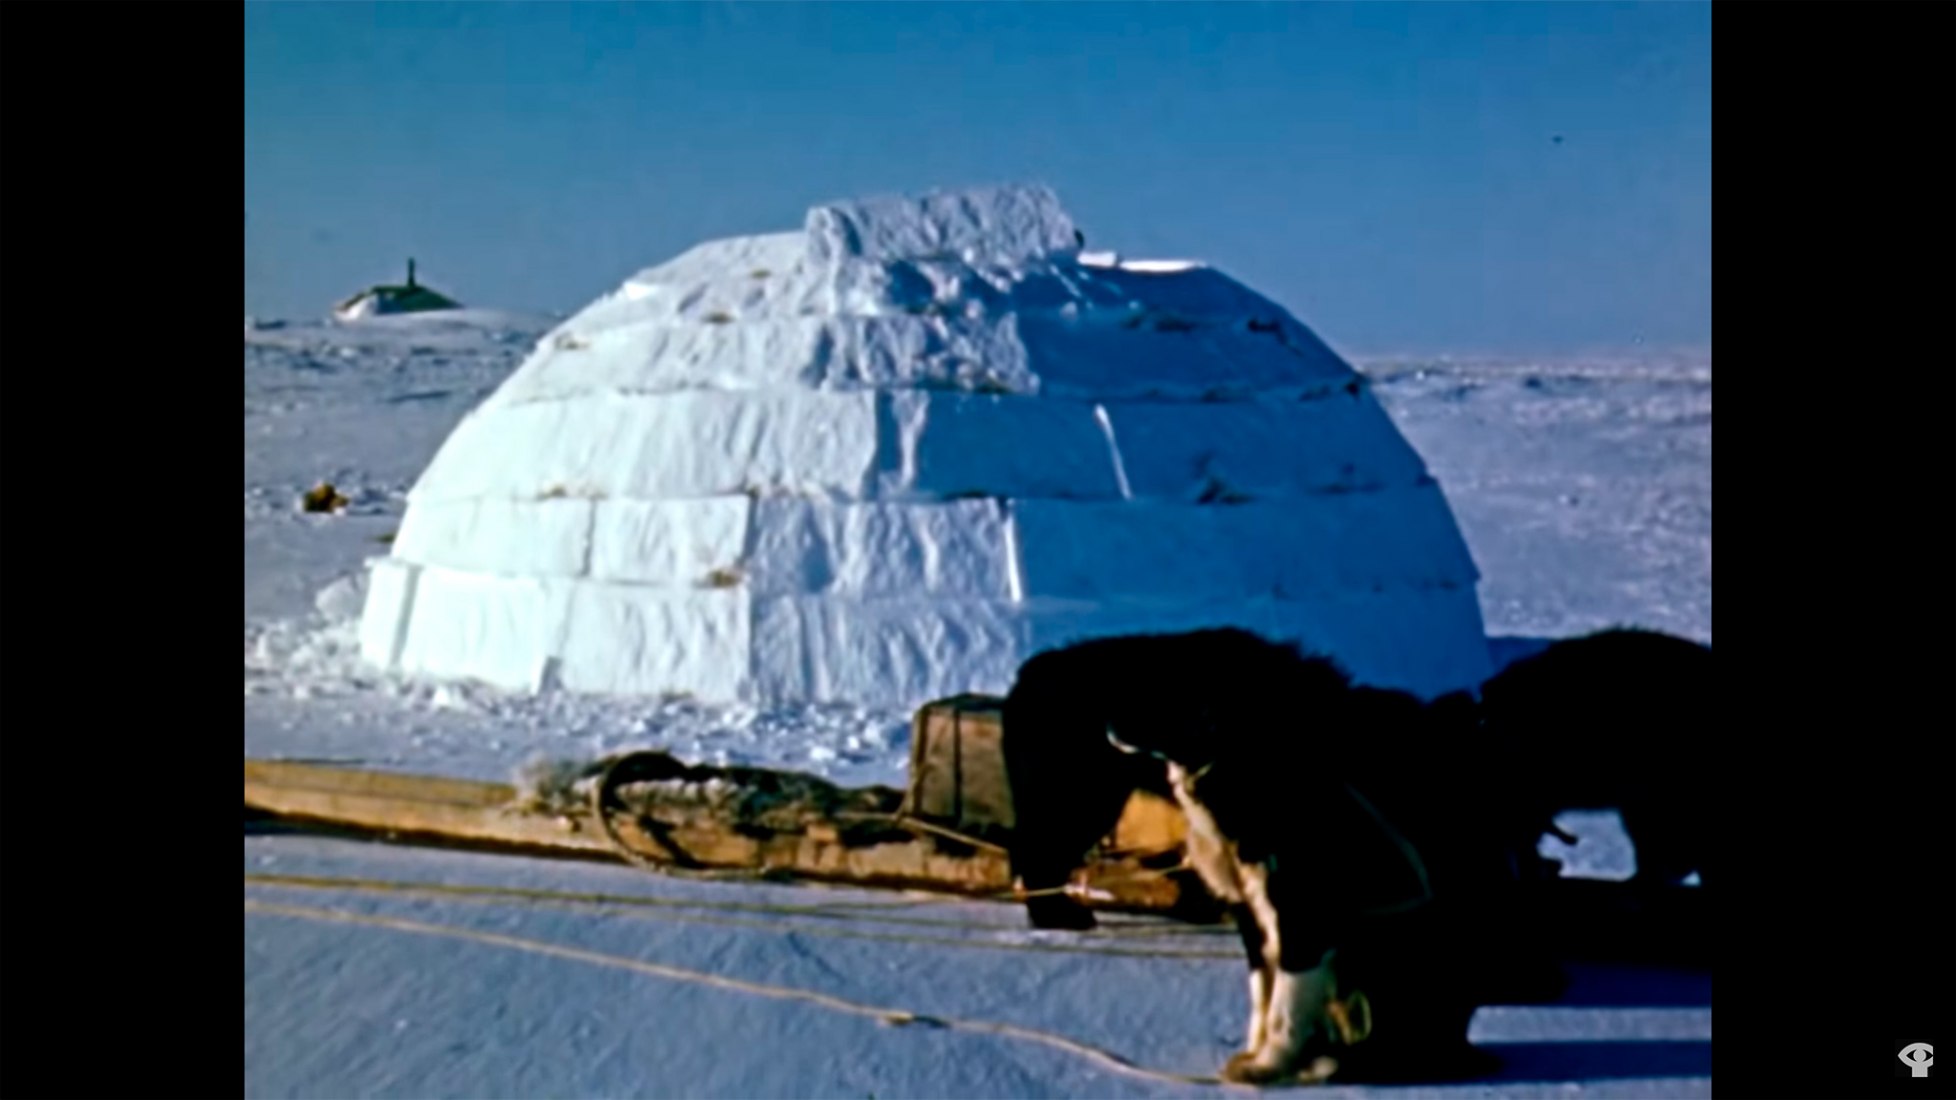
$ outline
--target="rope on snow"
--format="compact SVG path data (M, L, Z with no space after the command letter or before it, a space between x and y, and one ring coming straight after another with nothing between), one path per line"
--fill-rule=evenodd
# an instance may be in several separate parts
M379 928L406 933L444 937L616 969L755 996L806 1003L835 1012L874 1019L888 1026L919 1026L999 1036L1037 1043L1070 1053L1122 1075L1177 1085L1213 1085L1247 1087L1212 1076L1185 1075L1141 1067L1107 1050L1058 1034L1011 1024L917 1013L905 1009L868 1005L809 990L746 981L716 974L659 964L544 941L427 922L362 914L341 910L278 904L246 898L243 905L247 913Z
M863 917L813 906L701 901L518 888L355 878L245 873L246 885L442 897L475 902L515 901L563 907L631 907L662 910L667 918L683 922L834 938L1028 952L1196 960L1241 960L1241 951L1167 950L1122 946L1090 947L1059 943L1021 942L907 934L832 927L787 926L778 921L746 920L720 913L742 913L1004 931L1008 929L969 922L945 921L902 915ZM1196 931L1170 928L1162 932L1181 935ZM1155 930L1141 929L1130 933L1148 934Z

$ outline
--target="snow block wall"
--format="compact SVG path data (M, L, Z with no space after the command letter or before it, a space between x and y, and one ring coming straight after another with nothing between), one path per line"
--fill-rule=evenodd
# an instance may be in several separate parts
M1081 254L1073 224L1047 189L1013 187L825 205L810 211L803 231L712 242L639 274L550 333L505 384L457 427L415 487L390 557L375 561L360 639L367 660L413 676L479 679L499 686L785 704L828 701L906 707L960 691L1004 692L1022 660L1043 649L1092 636L1237 624L1336 656L1362 681L1432 694L1476 683L1489 672L1473 564L1441 491L1356 373L1284 309L1204 265Z

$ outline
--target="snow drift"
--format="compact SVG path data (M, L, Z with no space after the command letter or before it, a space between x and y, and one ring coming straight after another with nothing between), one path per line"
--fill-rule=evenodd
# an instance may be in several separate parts
M1046 189L999 188L815 207L802 231L706 243L639 275L547 334L517 372L456 428L414 487L391 556L375 561L360 636L366 660L414 676L476 679L507 688L695 696L706 701L910 706L936 695L1006 689L1020 661L1039 650L1088 636L1233 623L1333 653L1361 680L1431 693L1475 683L1489 671L1472 562L1442 492L1355 372L1284 309L1202 264L1129 262L1080 251L1072 222Z

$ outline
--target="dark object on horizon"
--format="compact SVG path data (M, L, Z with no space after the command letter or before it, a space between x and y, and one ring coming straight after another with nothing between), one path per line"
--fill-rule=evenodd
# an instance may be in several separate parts
M1552 137L1553 144L1560 146L1563 143L1564 139L1562 135L1557 134Z
M460 303L416 282L415 262L411 257L408 261L407 279L404 285L378 285L361 292L335 306L335 316L345 321L372 316L456 309L461 307Z

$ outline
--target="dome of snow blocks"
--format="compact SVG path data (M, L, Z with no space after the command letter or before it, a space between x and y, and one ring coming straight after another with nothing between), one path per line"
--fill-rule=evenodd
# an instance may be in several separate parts
M781 704L837 702L906 707L958 691L1002 692L1033 652L1092 636L1237 624L1335 656L1361 681L1433 694L1478 683L1489 671L1472 561L1442 492L1355 372L1284 309L1207 266L1080 253L1072 221L1044 188L1007 187L817 206L801 231L710 242L639 274L547 335L504 384L458 425L417 483L390 556L373 563L360 639L367 660L411 676L475 679L505 687Z

